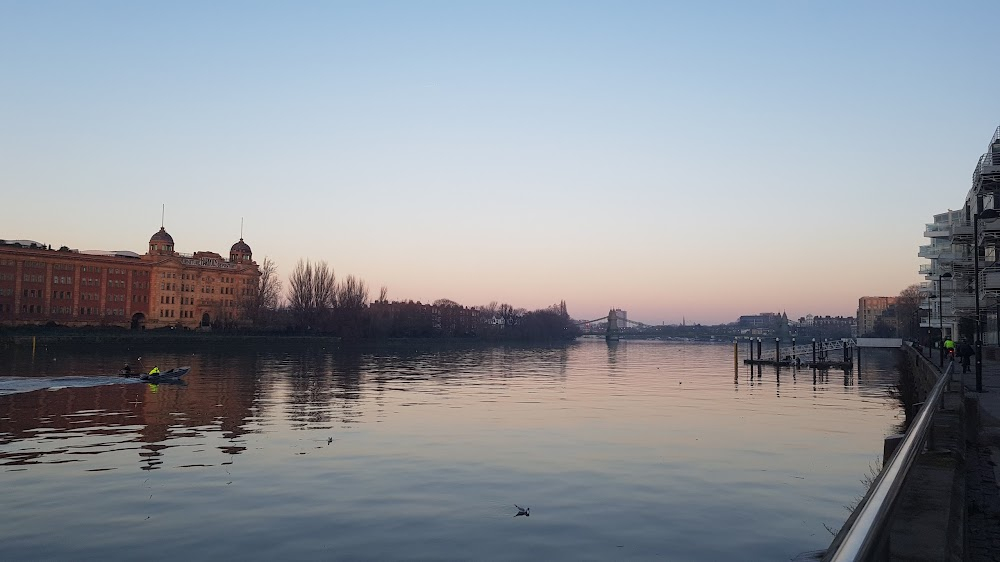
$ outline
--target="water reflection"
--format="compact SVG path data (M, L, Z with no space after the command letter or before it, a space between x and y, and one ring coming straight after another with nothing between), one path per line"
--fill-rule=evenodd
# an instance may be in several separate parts
M892 383L891 360L867 355L863 371L856 373L738 365L730 384L731 346L600 340L556 347L302 347L211 349L165 354L152 350L67 354L30 361L20 357L0 366L0 373L38 378L105 373L132 354L161 366L192 365L185 386L122 383L0 395L0 481L12 510L43 528L62 523L62 541L48 542L27 528L0 528L0 538L13 558L108 554L111 548L139 547L141 536L123 536L85 514L98 512L130 521L151 517L160 532L185 536L185 541L161 546L150 557L168 559L191 554L244 558L487 559L497 556L566 559L662 556L671 559L775 559L826 545L823 524L836 528L847 515L841 507L857 494L858 483L898 413L886 390ZM532 517L510 518L513 503L532 506ZM218 550L218 536L236 537L228 551ZM81 473L88 475L88 488L77 487ZM268 550L265 544L282 544L282 551Z

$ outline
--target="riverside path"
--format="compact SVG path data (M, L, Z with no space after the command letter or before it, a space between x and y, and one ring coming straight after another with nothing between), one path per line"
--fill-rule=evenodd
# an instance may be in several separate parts
M984 358L982 375L983 393L975 393L976 386L975 367L973 363L969 372L961 375L967 394L976 396L979 402L980 429L975 443L969 446L966 453L966 543L965 560L978 562L1000 560L1000 488L997 483L1000 479L1000 360Z

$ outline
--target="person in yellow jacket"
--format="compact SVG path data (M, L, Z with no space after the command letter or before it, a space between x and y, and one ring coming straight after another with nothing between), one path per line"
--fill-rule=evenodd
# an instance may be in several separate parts
M953 340L949 337L947 337L944 342L944 348L946 355L950 358L954 357L955 348L955 344Z
M140 380L147 380L160 374L160 371L157 366L154 366L149 372L148 374L144 374L140 376Z

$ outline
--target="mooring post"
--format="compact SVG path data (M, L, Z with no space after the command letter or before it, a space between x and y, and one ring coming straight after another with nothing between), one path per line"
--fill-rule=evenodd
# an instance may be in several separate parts
M848 359L847 343L846 340L842 340L843 358L844 363L847 363Z
M760 336L757 339L757 359L760 360L762 359L761 340Z
M735 368L738 372L738 338L734 337L734 370Z
M795 351L796 342L796 338L793 336L791 340L792 344L792 356L793 362L797 356L796 349Z
M775 337L775 361L777 365L780 360L780 338Z
M813 364L815 364L817 360L817 356L816 339L812 337L812 360Z

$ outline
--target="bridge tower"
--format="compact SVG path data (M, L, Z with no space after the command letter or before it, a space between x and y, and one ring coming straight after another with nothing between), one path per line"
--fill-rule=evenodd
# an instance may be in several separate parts
M619 326L619 317L617 312L615 309L611 309L607 318L606 341L619 341L620 337L620 328L625 326Z

